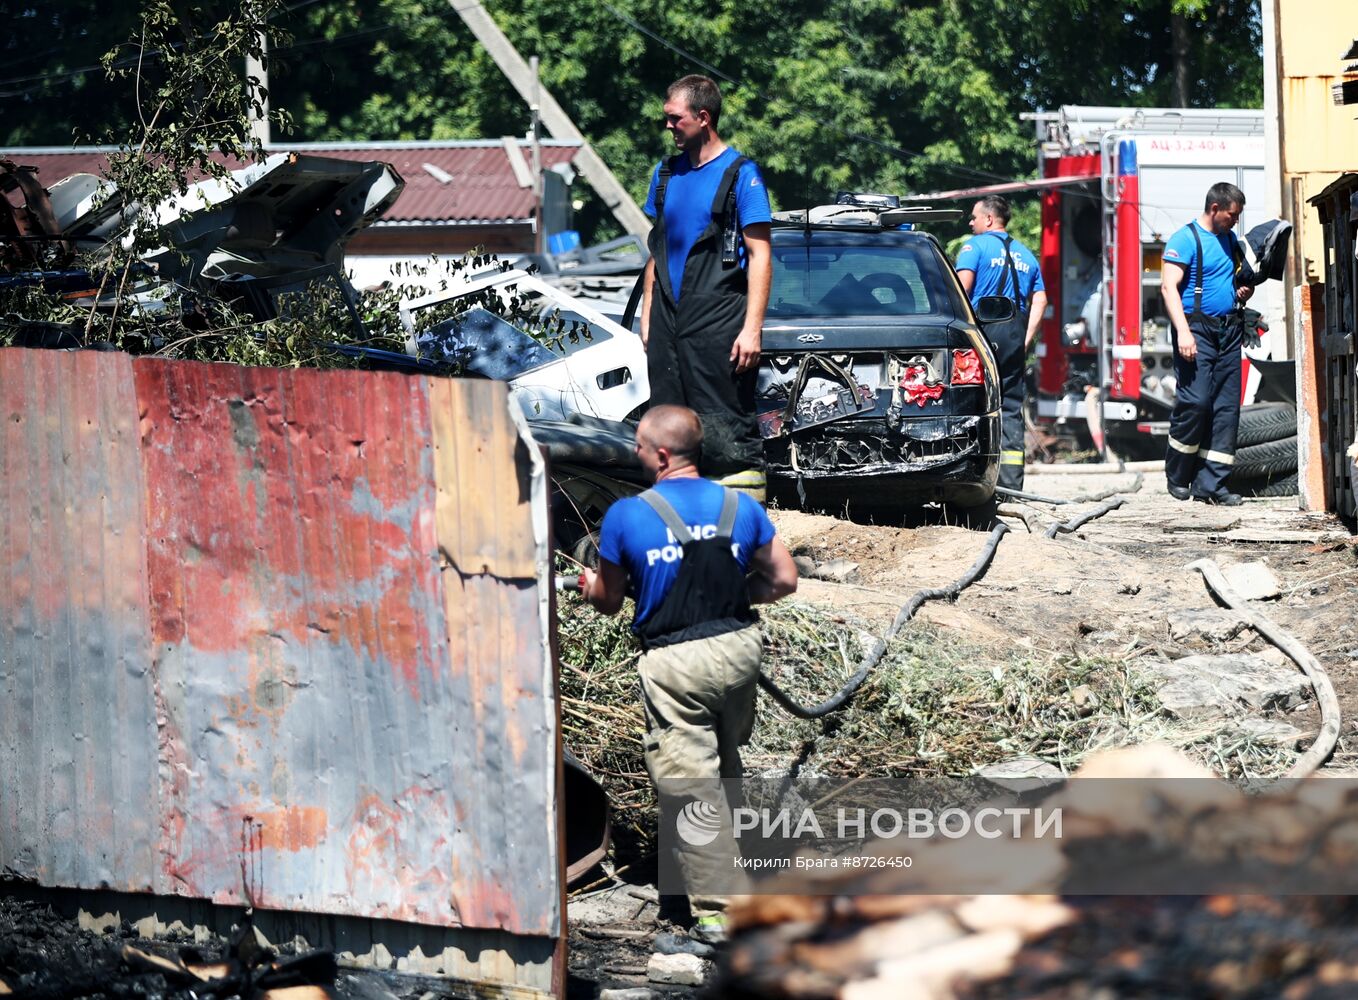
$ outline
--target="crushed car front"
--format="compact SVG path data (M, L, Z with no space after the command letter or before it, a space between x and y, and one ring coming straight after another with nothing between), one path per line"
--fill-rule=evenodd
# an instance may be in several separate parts
M995 364L956 277L936 240L927 234L872 225L779 225L773 232L774 278L766 315L757 400L770 477L811 491L875 505L943 500L971 507L992 497L998 468L999 393Z

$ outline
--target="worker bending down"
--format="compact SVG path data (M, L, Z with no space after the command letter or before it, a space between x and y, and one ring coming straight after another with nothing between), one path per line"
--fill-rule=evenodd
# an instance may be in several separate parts
M677 859L689 896L696 936L712 941L723 937L725 896L745 890L744 870L732 864L739 852L730 833L730 804L722 794L721 778L739 780L743 769L738 748L749 741L754 722L756 687L762 656L762 636L752 604L772 602L796 591L797 569L762 506L750 497L697 475L704 434L697 414L686 406L662 405L649 409L636 428L636 452L655 486L638 496L617 501L605 515L600 532L598 572L585 570L582 594L599 612L617 614L626 594L635 597L633 629L643 648L639 669L647 733L644 740L645 763L660 802L663 830L674 831L680 809L696 799L689 792L699 788L705 807L725 813L719 836L698 846L676 836Z

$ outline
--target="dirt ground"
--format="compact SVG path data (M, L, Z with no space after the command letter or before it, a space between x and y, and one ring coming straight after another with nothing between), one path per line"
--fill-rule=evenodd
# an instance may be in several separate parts
M1358 587L1358 542L1343 523L1328 515L1298 511L1296 498L1253 499L1234 509L1174 500L1165 493L1163 474L1150 472L1120 507L1069 534L1047 539L1045 528L1095 508L1099 504L1015 504L1035 517L1036 535L1017 517L1003 518L1011 527L986 574L954 603L932 602L924 605L917 618L963 633L972 643L1001 653L1018 645L1043 653L1137 651L1142 655L1178 656L1169 640L1167 618L1175 609L1207 609L1217 606L1198 573L1186 567L1195 560L1209 557L1223 567L1262 560L1280 581L1282 597L1261 603L1259 608L1308 647L1330 673L1344 713L1344 733L1357 735L1352 720L1358 719L1358 626L1352 614ZM858 579L849 585L804 578L799 587L798 600L859 615L884 626L916 589L946 585L963 574L981 551L985 529L948 523L945 513L908 527L861 523L795 511L774 511L774 520L788 548L821 562L838 558L858 564ZM1025 491L1058 499L1134 486L1136 474L1081 474L1045 472L1040 468L1027 476ZM1344 740L1332 766L1345 766L1354 739ZM1302 714L1294 723L1303 728L1313 720Z

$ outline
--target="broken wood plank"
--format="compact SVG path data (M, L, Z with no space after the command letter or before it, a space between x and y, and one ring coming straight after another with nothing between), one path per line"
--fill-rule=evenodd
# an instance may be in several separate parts
M606 927L585 925L580 928L582 934L588 937L639 940L650 938L654 932L650 929L640 928Z
M1207 536L1211 540L1257 543L1274 543L1297 544L1314 543L1318 541L1317 534L1312 531L1298 531L1281 529L1241 528L1214 533Z

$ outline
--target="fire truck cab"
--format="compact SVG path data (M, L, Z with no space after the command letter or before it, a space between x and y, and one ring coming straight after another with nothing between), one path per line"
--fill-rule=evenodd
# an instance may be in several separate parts
M1056 112L1037 114L1040 177L1030 184L1042 191L1040 258L1049 301L1038 344L1036 416L1042 421L1088 428L1097 444L1103 436L1122 454L1150 453L1162 449L1175 394L1170 326L1160 295L1161 252L1168 237L1203 211L1203 195L1217 181L1234 182L1247 196L1237 235L1266 219L1263 111L1144 109L1067 106ZM1255 400L1262 370L1285 353L1280 282L1261 284L1250 303L1276 332L1263 334L1259 346L1245 349L1244 403Z

